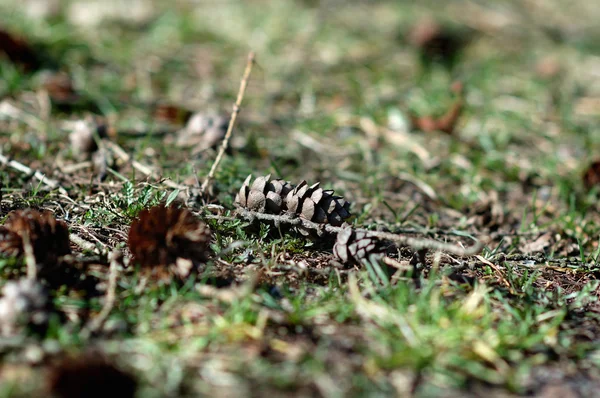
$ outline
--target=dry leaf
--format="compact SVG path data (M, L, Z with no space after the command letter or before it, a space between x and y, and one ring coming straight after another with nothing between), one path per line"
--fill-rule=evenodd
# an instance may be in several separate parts
M558 61L555 57L551 56L547 56L539 60L535 66L535 72L540 78L548 80L552 79L556 77L563 72L563 67L562 63Z
M440 117L436 118L431 116L424 116L420 117L413 114L409 114L409 117L413 126L417 129L426 132L440 131L450 135L454 134L458 120L463 111L464 103L462 97L456 99L447 112Z
M156 121L161 123L165 123L175 125L182 125L186 123L190 118L192 114L190 110L180 107L176 105L165 103L154 104L153 116Z
M528 242L520 247L520 252L527 254L539 252L544 252L552 243L552 233L547 232L539 237L534 241Z

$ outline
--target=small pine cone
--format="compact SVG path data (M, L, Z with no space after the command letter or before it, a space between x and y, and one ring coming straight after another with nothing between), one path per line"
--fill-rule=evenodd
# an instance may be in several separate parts
M227 130L229 122L229 117L225 115L208 112L200 112L191 115L184 129L180 130L177 134L176 145L180 147L194 147L193 152L198 153L206 150L210 148L216 148L219 143L223 140Z
M328 223L334 226L340 226L350 215L349 208L350 204L341 197L334 195L334 190L324 190L320 188L318 183L308 186L307 181L302 181L298 186L288 193L285 199L285 205L288 212L298 215L307 220L324 224Z
M86 354L79 357L65 359L51 366L47 375L47 383L48 395L60 398L97 397L102 398L109 397L134 398L137 387L137 382L133 376L116 367L100 354Z
M51 212L41 212L29 209L15 211L10 213L4 225L0 227L0 253L10 256L18 256L24 253L24 249L23 238L27 235L31 243L36 261L37 263L46 264L52 264L56 262L58 257L71 253L70 247L68 227L63 221L57 221Z
M30 279L22 279L18 281L10 281L5 284L2 290L3 296L0 300L0 335L6 337L13 336L19 333L25 328L38 332L43 332L47 326L51 307L49 298L46 289L37 281Z
M285 202L284 198L292 191L293 187L289 182L279 179L271 179L271 175L264 176L256 178L250 187L250 183L252 176L248 175L235 199L235 204L243 208L261 213L276 214L280 214L285 209Z
M336 242L333 249L334 255L343 263L355 265L356 264L360 264L362 260L367 259L372 254L378 254L382 253L382 248L381 241L373 237L368 236L366 232L362 231L356 231L349 226L344 228L338 233Z
M190 273L193 266L207 259L211 234L209 227L186 209L160 205L142 211L137 219L132 222L128 237L128 245L135 261L143 267L153 269L157 274L161 273L160 267L172 268L175 274L181 278L187 277Z

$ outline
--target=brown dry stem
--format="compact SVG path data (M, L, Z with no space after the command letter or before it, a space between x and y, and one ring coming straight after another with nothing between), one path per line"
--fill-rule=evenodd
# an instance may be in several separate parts
M96 317L92 319L84 329L82 333L86 337L93 333L94 333L101 329L105 323L116 302L116 294L117 280L120 266L122 265L123 255L120 250L116 249L111 253L110 260L110 264L108 284L106 293L105 302L101 311Z
M27 268L27 278L34 280L37 278L37 263L30 237L28 231L23 231L21 236L23 245L23 249L25 257Z
M236 101L233 107L233 111L228 126L227 131L223 140L221 146L213 164L200 189L200 195L204 195L217 170L220 163L228 146L237 117L240 111L241 104L244 96L252 68L255 61L255 52L249 52L247 63L241 82Z

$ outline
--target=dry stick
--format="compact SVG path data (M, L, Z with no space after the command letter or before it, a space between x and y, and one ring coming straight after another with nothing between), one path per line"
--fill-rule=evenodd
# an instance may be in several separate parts
M121 251L117 249L111 253L111 257L109 273L109 277L105 301L104 305L100 313L94 318L93 318L85 328L83 334L86 338L91 334L101 329L113 308L116 300L116 291L119 268L122 262L123 256Z
M0 154L0 163L12 168L24 174L32 175L42 183L52 189L58 189L59 193L67 195L67 192L58 182L47 177L41 172L33 169L19 162L10 159L6 156Z
M392 241L410 246L415 250L426 249L439 250L461 256L466 256L478 254L484 246L482 242L478 241L468 248L464 248L454 245L427 239L423 239L403 236L391 233L356 228L353 230L363 232L369 236ZM249 220L258 219L272 221L276 223L286 223L292 225L299 225L312 230L334 233L338 233L342 231L343 227L337 227L327 224L322 224L316 223L297 217L291 217L287 215L274 215L255 212L240 208L237 208L238 214Z
M236 101L233 107L233 111L230 118L228 128L216 158L200 189L200 194L203 195L206 191L210 182L213 178L228 146L236 120L238 115L248 82L251 71L255 60L255 56L254 52L250 52L248 56L247 64L241 81L239 90Z

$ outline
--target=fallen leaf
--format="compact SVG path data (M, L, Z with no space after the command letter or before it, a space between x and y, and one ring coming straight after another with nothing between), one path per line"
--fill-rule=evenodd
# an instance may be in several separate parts
M547 248L551 245L552 233L547 232L539 237L534 241L526 243L520 247L520 251L525 254L539 252L544 252L546 248Z
M54 102L74 102L78 100L79 96L76 92L71 78L67 73L61 72L46 72L41 75L40 82L40 87L48 92L50 99Z
M183 125L189 120L193 113L189 110L173 104L165 103L159 103L154 105L153 115L154 119L158 122L166 123L174 125Z
M450 135L454 134L458 120L462 113L464 107L464 103L462 91L462 85L459 83L454 83L452 89L452 90L460 96L455 100L447 111L441 117L425 116L418 116L409 112L409 117L412 124L415 128L421 131L426 132L440 131Z
M552 56L546 56L538 61L535 66L535 72L538 77L548 80L552 79L556 77L563 72L563 67L562 63Z

